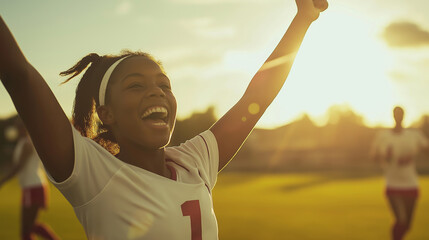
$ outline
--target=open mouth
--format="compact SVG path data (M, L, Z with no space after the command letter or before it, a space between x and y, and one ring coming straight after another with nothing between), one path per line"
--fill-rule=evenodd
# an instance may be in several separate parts
M153 125L164 126L162 125L167 125L168 121L168 111L166 107L160 106L153 106L155 107L150 107L142 114L141 119L150 121Z

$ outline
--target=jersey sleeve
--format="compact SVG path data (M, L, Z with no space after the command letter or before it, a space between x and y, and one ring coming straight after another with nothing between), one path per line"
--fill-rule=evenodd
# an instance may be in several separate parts
M178 160L183 161L188 161L184 164L190 164L197 168L201 177L210 189L214 187L216 182L219 164L219 157L217 141L214 135L209 129L205 131L182 144L178 147L173 147L175 148L169 150L174 151L173 155L180 156Z
M205 158L201 158L197 164L201 166L201 168L206 176L208 180L208 185L212 190L215 185L216 181L219 167L219 153L218 148L217 141L213 133L209 130L208 130L198 135L202 140L200 143L200 147L206 155ZM205 151L203 150L205 146Z
M111 177L116 173L119 168L120 167L110 163L109 158L114 157L109 152L92 140L82 136L72 125L74 149L74 165L71 175L65 180L61 182L55 181L47 171L47 175L50 181L55 185L71 204L74 208L85 204L99 194L106 185Z
M417 131L418 141L419 146L422 148L428 148L429 146L429 141L427 137L420 131Z

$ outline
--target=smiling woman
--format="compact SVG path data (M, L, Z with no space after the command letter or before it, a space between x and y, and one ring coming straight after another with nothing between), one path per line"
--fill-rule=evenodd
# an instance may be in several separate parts
M61 74L65 76L72 75L67 81L84 72L77 88L72 126L43 78L25 58L5 23L0 18L0 76L26 126L51 181L70 202L89 239L158 239L203 240L218 239L217 222L214 212L211 193L216 181L218 172L222 170L238 151L264 112L274 99L288 76L295 56L310 25L328 5L325 0L296 0L298 12L277 46L267 59L266 64L291 55L289 60L260 70L255 74L241 99L218 121L210 128L177 147L167 147L175 124L177 107L170 83L161 64L148 54L139 52L125 52L119 55L100 56L94 53L87 55L71 68Z
M114 95L121 101L126 100L121 98L121 93L126 92L133 92L143 86L142 81L135 81L136 76L144 76L144 74L134 71L129 72L124 76L124 71L114 71L117 66L122 62L129 61L131 56L140 56L145 62L145 69L140 71L145 71L151 74L161 75L159 84L170 86L168 78L166 78L162 65L147 53L137 52L125 52L118 56L107 56L101 57L94 53L88 55L81 60L73 67L61 73L64 76L71 75L66 82L81 73L90 63L90 66L83 76L76 90L76 98L73 115L74 126L86 137L94 138L99 144L108 150L113 154L118 154L119 150L118 141L115 136L113 129L108 127L109 124L115 121L112 114L108 114L110 109L105 106L105 103L110 102L110 98ZM103 121L97 124L99 116ZM109 85L109 78L112 78L110 86ZM134 68L137 63L132 62ZM130 119L141 118L138 116ZM118 90L112 93L112 89ZM111 104L117 104L114 100ZM124 114L118 114L119 118ZM130 130L131 134L136 131ZM123 69L122 65L118 69ZM171 116L175 117L175 112ZM118 109L125 110L123 107ZM113 88L116 84L118 87ZM102 106L99 108L94 106ZM132 123L129 127L133 127ZM118 76L121 72L123 74Z

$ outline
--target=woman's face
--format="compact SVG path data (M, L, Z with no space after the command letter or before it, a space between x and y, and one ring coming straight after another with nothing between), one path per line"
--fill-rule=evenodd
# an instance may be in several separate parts
M142 147L150 149L160 149L168 144L175 124L177 105L176 100L171 89L170 81L163 71L157 63L143 56L135 56L124 60L115 70L112 75L109 83L108 92L109 98L107 104L108 108L113 120L109 125L112 129L115 136L120 146L126 143L136 144Z

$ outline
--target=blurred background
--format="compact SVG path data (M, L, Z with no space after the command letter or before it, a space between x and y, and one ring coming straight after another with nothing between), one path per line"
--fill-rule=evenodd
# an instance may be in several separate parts
M392 108L398 104L405 109L405 127L420 129L429 137L429 17L429 2L425 0L376 0L370 1L348 0L331 0L329 9L311 26L284 87L232 162L221 172L213 194L215 209L218 218L220 239L389 239L389 230L393 219L383 194L384 188L381 170L368 156L375 133L381 129L393 127ZM177 145L208 128L240 98L250 80L280 39L296 12L294 0L169 0L147 1L142 0L52 1L14 1L0 0L0 12L28 59L45 78L67 115L71 116L76 80L61 86L59 72L69 68L82 57L91 52L102 54L117 53L124 49L147 51L162 61L171 80L178 103L178 120L171 145ZM70 206L56 189L51 187L51 208L41 216L63 239L82 239L85 235ZM0 239L18 239L20 191L16 179L0 188ZM413 227L407 239L422 240L429 239L429 232L426 226L429 221L429 155L422 153L416 158L422 193L417 206ZM11 154L15 144L14 131L10 128L16 115L13 105L4 87L0 87L0 175L11 167Z

